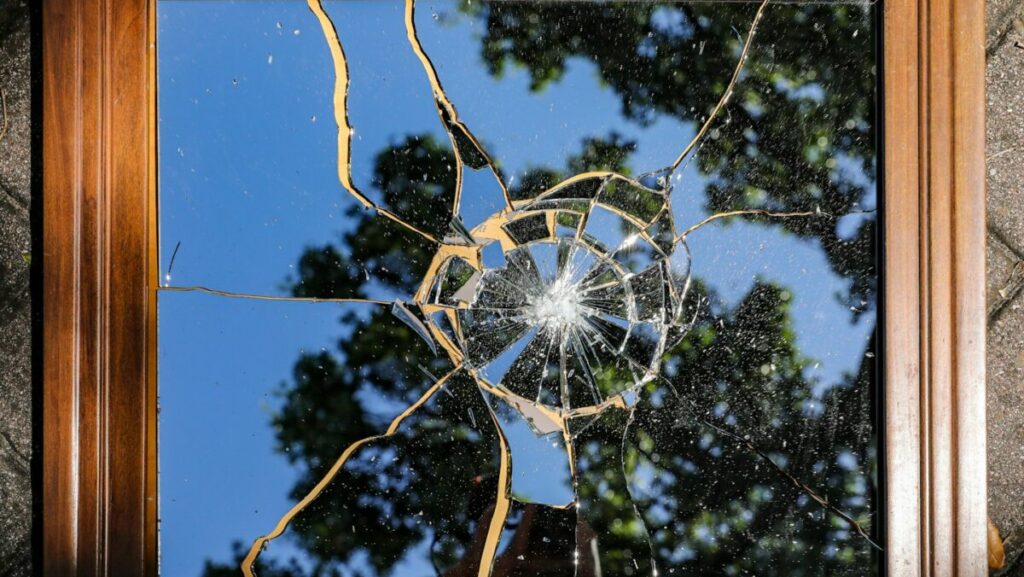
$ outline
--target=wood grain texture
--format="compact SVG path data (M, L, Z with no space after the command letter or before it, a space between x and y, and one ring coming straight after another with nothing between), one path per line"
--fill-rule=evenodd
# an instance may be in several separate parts
M920 145L918 137L920 110L918 87L922 76L919 68L920 52L916 27L921 16L917 1L888 1L884 5L883 121L884 125L882 218L884 226L883 293L884 398L885 446L886 547L887 568L890 575L918 575L924 557L921 524L924 520L921 497L922 443L921 401L922 353L920 338L922 329L921 262L919 258L922 241L919 228L921 213L919 191L923 177L919 169Z
M43 482L43 575L112 576L156 575L156 464L155 340L156 206L154 9L150 0L43 0L44 251ZM883 162L884 285L885 555L889 576L985 576L984 267L984 6L982 0L888 0L884 1L884 139Z
M984 3L980 0L890 0L884 3L884 141L885 377L887 562L890 576L979 577L986 575L986 510L984 336L985 197L984 188Z
M985 84L985 6L982 0L951 0L954 50L952 63L954 83L953 112L953 194L954 283L957 288L953 304L955 354L953 403L956 421L954 491L958 530L956 542L957 575L966 577L987 575L987 541L986 376L985 369L986 331L985 288L986 259Z
M141 575L156 568L155 466L152 339L153 323L151 236L153 198L152 116L150 4L144 0L48 0L43 3L43 144L44 166L43 191L44 254L43 305L44 324L43 407L43 575Z

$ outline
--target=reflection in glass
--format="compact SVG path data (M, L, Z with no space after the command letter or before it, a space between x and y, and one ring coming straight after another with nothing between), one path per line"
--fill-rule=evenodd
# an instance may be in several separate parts
M274 576L391 575L486 576L717 575L869 575L878 573L875 319L877 298L876 223L875 8L870 2L748 3L387 1L226 3L160 2L161 248L167 267L160 309L162 561L165 574ZM268 228L276 249L264 255Z

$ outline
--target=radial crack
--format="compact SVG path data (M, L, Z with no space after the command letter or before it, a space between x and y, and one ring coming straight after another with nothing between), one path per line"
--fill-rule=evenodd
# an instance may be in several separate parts
M269 543L283 534L291 520L317 499L330 484L353 454L366 444L393 436L405 420L432 398L461 367L457 366L436 382L422 395L391 422L385 433L364 438L349 445L317 484L301 500L282 516L271 532L256 539L251 546L240 567L245 577L256 577L253 568L256 560Z
M499 442L500 458L499 472L494 509L487 531L481 555L478 577L490 577L497 555L497 551L511 505L510 495L512 472L511 452L508 441L497 416L488 400L484 396L484 403L497 432ZM473 376L477 383L481 386L481 380ZM479 390L483 396L484 387L480 386Z
M364 206L393 221L407 229L436 244L442 244L435 237L413 225L394 213L380 206L360 191L353 181L351 171L351 142L353 130L348 117L349 76L347 58L333 22L322 6L321 0L307 0L308 7L318 19L329 48L335 71L335 79L333 103L335 120L338 128L338 176L343 187Z
M464 164L474 168L480 168L485 165L492 171L502 191L507 208L512 208L512 201L507 185L497 167L480 142L459 117L456 109L443 87L434 65L423 47L418 35L415 23L415 0L405 0L405 23L408 41L421 64L429 80L438 114L451 142L456 158L456 191L453 206L453 215L459 214L463 181ZM467 162L466 154L480 156L476 162ZM472 147L470 151L463 150L464 145Z
M573 443L574 439L569 430L567 422L562 429L563 438L570 468L570 476L572 485L573 503L576 519L576 526L573 533L574 542L573 553L573 573L574 577L578 576L580 553L579 549L580 543L581 501L580 503L578 476L576 461L575 448Z
M675 238L675 242L678 243L686 239L688 235L697 230L710 223L723 218L745 215L755 215L776 218L808 217L813 216L828 216L827 214L820 211L786 212L776 212L760 209L750 209L748 210L738 210L719 213L714 214L693 225L680 234Z
M702 422L716 431L732 439L738 444L743 446L763 460L767 461L777 473L784 477L798 489L804 493L822 507L843 520L858 534L879 551L884 551L868 534L858 522L849 515L830 503L827 499L819 495L809 486L787 471L777 463L767 454L755 445L751 440L701 417Z
M748 438L717 424L705 417L693 401L682 397L675 388L671 387L677 398L690 407L693 417L698 421L732 440L772 466L773 470L781 476L823 508L841 519L849 525L851 529L864 539L873 547L882 552L883 548L876 543L862 526L851 516L829 502L826 498L821 496L808 485L786 470ZM661 380L671 385L667 379L660 377Z
M715 106L695 136L679 155L671 165L662 171L655 172L671 172L678 168L686 157L700 142L706 134L717 116L731 98L746 60L760 21L770 0L763 0L756 13L751 24L740 54L729 83Z
M657 577L658 573L654 542L648 525L637 504L637 500L634 495L630 483L630 479L626 467L626 461L625 456L627 441L629 430L635 419L636 408L635 406L630 409L627 421L624 427L620 449L621 466L627 492L630 502L632 508L641 525L650 550L650 559L652 574Z
M232 298L274 301L320 303L349 303L383 305L390 306L394 301L388 301L364 298L349 298L293 297L242 293L217 289L193 285L195 286L160 286L155 289L161 292L197 292Z

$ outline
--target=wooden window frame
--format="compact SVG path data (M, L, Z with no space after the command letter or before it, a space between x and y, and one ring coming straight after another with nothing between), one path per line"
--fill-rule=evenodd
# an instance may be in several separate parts
M43 0L43 227L42 528L42 574L49 576L157 576L157 519L155 357L156 266L155 0ZM883 0L883 215L884 471L885 562L890 576L984 577L986 570L985 335L984 0Z

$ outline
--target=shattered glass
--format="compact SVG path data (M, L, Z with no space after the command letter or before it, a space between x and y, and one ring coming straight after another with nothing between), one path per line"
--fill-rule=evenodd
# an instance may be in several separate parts
M877 267L875 247L877 156L876 6L871 2L681 2L406 0L232 3L160 1L161 184L161 465L163 567L174 567L190 533L208 531L222 546L203 560L201 576L369 576L870 575L879 574L882 529L878 478ZM264 146L237 138L218 152L230 160L194 166L181 143L210 141L194 114L202 93L225 108L208 120L217 139L234 103L250 101L272 135L316 126L316 148L308 157L271 138ZM295 219L290 240L298 265L279 272L253 247L258 232L208 216L222 210L240 223L259 210L223 191L254 187L283 219ZM289 377L244 373L245 383L222 395L202 383L215 380L196 360L213 350L241 366L282 348L301 351ZM264 154L296 168L272 175L344 199L322 209L345 221L340 239L309 236L301 214L317 210L314 193L281 191L259 166ZM244 413L257 404L273 457L246 458L244 414L225 424L187 417L206 398ZM220 96L200 85L219 68L236 85L298 73L310 87L307 94L278 79L257 97L298 103L268 112L254 95ZM258 485L279 496L214 529L197 528L243 485ZM182 45L203 20L221 28L242 65L207 50L190 62ZM229 23L249 18L265 30L253 46L231 40ZM222 439L224 461L196 466L193 450L211 438ZM264 54L262 46L287 39L302 45ZM327 344L315 353L306 348L317 330ZM251 381L285 380L269 394ZM223 66L256 66L262 67L236 77ZM275 284L250 271L271 269ZM210 483L195 489L189 473ZM246 472L234 482L227 469Z

